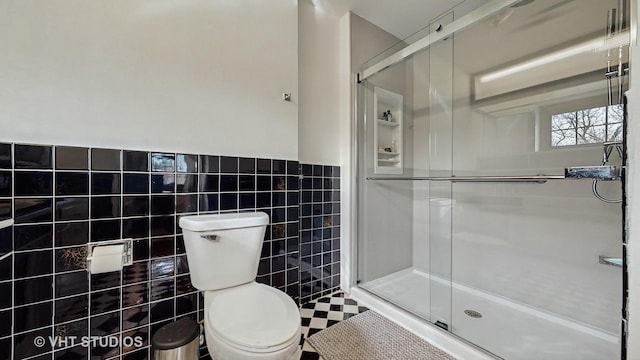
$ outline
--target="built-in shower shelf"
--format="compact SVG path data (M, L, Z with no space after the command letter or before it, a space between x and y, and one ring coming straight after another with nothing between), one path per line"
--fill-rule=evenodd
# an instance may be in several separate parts
M380 156L388 156L390 157L400 155L400 153L396 152L391 152L379 151L378 154Z
M390 127L398 127L400 124L398 122L392 121L385 121L387 120L377 119L378 125Z
M374 170L376 174L403 174L403 168L403 95L375 86L374 91L373 111L376 120L373 123L373 144Z

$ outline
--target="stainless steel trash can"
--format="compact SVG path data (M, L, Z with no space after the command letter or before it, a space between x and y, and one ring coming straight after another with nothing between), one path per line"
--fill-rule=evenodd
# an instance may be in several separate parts
M166 325L157 330L152 339L153 354L155 360L199 360L199 344L200 328L197 322L185 317L175 322Z

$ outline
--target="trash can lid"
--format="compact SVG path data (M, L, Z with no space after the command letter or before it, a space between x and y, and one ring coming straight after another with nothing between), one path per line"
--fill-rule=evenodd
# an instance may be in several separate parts
M156 331L152 338L152 346L158 350L169 350L178 348L189 343L199 336L200 330L199 325L193 320L187 317L185 317L162 327Z

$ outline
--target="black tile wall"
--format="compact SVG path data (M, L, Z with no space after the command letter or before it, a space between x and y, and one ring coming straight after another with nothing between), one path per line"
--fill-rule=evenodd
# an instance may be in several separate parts
M302 270L299 275L301 304L331 293L340 287L340 167L306 164L301 164L300 169L301 181L300 179L299 206L291 216L298 216L300 225L299 253Z
M272 184L279 184L276 180L284 177L273 172L270 176L265 173L261 176L269 177L268 185L254 191L256 163L264 162L264 159L251 160L240 158L240 170L245 172L239 177L243 179L240 188L239 205L244 208L250 208L254 205L256 210L269 213L271 222L267 229L259 266L257 281L273 286L285 292L299 302L299 287L298 278L291 276L287 277L287 271L300 272L299 255L299 249L295 247L287 248L279 245L287 241L299 243L299 225L298 218L288 218L284 215L289 207L285 203L276 205L274 204L268 205L263 202L257 202L258 198L270 196L277 192L284 197L288 196L293 198L293 194L298 192L297 188L278 187ZM296 161L273 160L272 163L280 162L290 167L293 174L291 176L292 180L298 181L299 165ZM289 206L296 208L300 205L296 202ZM253 171L251 176L247 175L249 170ZM264 251L265 247L272 251Z
M56 155L55 166L57 170L88 170L88 152L86 148L72 147L67 147L57 146L56 149Z
M12 167L12 148L11 144L0 144L0 169L11 169Z
M298 303L304 303L333 291L339 287L340 248L339 167L303 164L284 160L59 146L29 145L0 143L0 220L12 217L17 221L14 226L0 231L0 256L11 253L0 262L0 358L106 359L120 356L124 359L150 359L149 338L158 328L179 317L188 316L201 321L204 315L202 295L191 284L181 229L176 225L181 215L262 210L270 216L261 254L257 280L286 292ZM86 270L87 243L124 238L134 238L134 263L120 273L88 274ZM142 336L144 348L85 346L70 343L38 347L33 344L37 336L72 336Z
M52 148L49 146L27 145L22 145L16 144L14 147L14 156L13 161L15 169L52 169Z

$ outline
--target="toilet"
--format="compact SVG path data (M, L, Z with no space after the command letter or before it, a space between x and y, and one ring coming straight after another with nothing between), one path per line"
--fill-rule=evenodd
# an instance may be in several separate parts
M260 212L249 213L189 216L181 217L179 223L182 229L192 284L196 288L204 293L204 322L206 343L211 357L215 360L233 359L288 360L300 358L301 350L299 345L301 330L301 321L297 305L288 295L277 289L255 282L264 235L269 219L267 214Z

